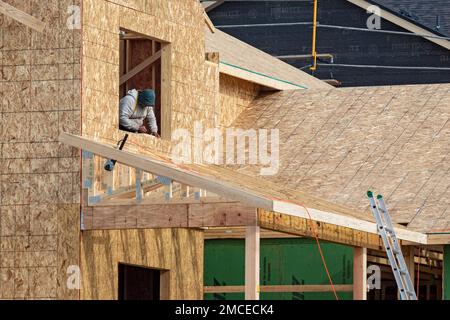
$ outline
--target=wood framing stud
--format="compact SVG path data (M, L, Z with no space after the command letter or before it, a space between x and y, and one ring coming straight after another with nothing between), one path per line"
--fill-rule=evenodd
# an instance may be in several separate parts
M145 69L150 66L154 63L161 58L161 51L159 51L147 59L146 59L137 66L131 70L126 73L126 74L120 77L120 83L118 84L122 85Z
M205 11L204 16L205 22L212 33L215 33L215 27L213 23L210 19L208 15L207 15Z
M450 245L446 245L445 247L444 245L444 252L443 273L442 278L443 280L443 299L446 300L450 300Z
M414 260L415 252L415 247L413 246L402 246L402 251L407 268L411 278L412 283L414 284L415 278L415 258Z
M259 291L260 269L260 228L257 226L249 226L246 228L245 251L245 300L259 300Z
M142 172L140 169L136 169L135 171L136 175L136 200L139 204L142 201L143 197L142 178Z
M171 86L172 76L172 50L170 44L163 44L161 50L158 52L161 52L161 138L167 140L171 140L172 126L172 113L171 92L172 84Z
M367 300L367 248L355 247L354 250L354 255L353 278L353 300Z

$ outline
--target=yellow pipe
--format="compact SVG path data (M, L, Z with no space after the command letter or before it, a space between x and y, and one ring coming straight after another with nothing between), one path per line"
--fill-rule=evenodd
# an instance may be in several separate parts
M314 0L314 5L313 24L313 30L312 49L313 65L310 69L311 71L315 71L317 68L317 54L316 47L317 29L317 25L318 5L318 0Z

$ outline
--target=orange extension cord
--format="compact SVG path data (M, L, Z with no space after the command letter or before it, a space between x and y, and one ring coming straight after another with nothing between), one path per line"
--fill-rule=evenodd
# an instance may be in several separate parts
M298 203L294 201L288 201L276 198L271 199L285 202L289 202L296 205L303 207L307 213L312 226L313 232L321 258L325 270L331 286L336 300L340 300L327 265L322 248L320 242L318 233L317 228L308 209L304 204Z
M330 273L328 268L320 242L317 230L316 225L312 219L311 215L307 207L301 204L298 204L305 208L305 209L308 215L314 230L313 231L321 258L328 278L331 286L333 290L334 295L337 301L339 298Z

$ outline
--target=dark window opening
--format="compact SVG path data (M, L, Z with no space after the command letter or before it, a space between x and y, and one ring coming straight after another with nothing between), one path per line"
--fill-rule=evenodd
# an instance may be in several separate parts
M156 98L154 111L158 128L158 134L161 134L161 99L162 95L161 80L161 54L162 44L161 42L139 34L124 30L120 31L120 90L119 94L121 99L126 96L129 90L135 89L139 91L147 89L154 89ZM153 62L138 72L134 72L136 67L142 66L147 60ZM149 134L151 131L148 122L142 124L147 127ZM124 81L127 78L126 75L133 75L128 80ZM131 131L121 126L121 130Z
M119 300L161 300L161 270L152 269L122 264L119 264L119 292L118 296Z

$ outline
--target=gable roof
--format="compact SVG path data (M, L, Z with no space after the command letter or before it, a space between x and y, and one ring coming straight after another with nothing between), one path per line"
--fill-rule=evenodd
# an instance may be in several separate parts
M399 26L411 32L416 34L434 36L438 35L435 31L431 31L426 27L422 25L417 23L417 21L409 19L396 13L392 13L392 10L387 10L380 6L381 12L381 17L386 20ZM375 1L367 0L345 0L366 10L375 3ZM425 36L423 38L428 40L445 48L450 50L450 41L445 39L429 38Z
M388 10L397 14L403 18L418 24L431 31L445 35L450 36L450 7L447 0L369 0L373 3L383 7ZM436 28L438 20L438 16L440 28Z
M220 72L239 78L257 83L261 85L280 90L307 89L329 89L334 87L280 60L223 32L217 29L212 33L207 27L205 30L205 52L219 52L220 63L219 68Z
M450 19L446 19L450 14L450 6L448 6L448 1L444 0L356 0L341 0L347 1L366 10L369 7L374 4L380 6L382 18L387 20L413 33L428 35L450 35ZM426 39L450 50L450 40L430 38L423 37ZM216 3L210 3L208 11L213 10L225 2L226 1L207 1ZM441 17L441 23L442 27L440 31L435 30L436 17L439 13Z
M450 232L450 84L438 85L426 85L383 87L351 88L312 92L304 91L281 92L260 97L240 115L234 126L243 130L263 128L280 130L280 170L277 176L265 178L291 189L299 190L316 197L360 211L369 211L366 193L369 189L384 195L394 221L408 224L409 229L427 233ZM244 166L241 171L251 176L258 172L255 166Z

